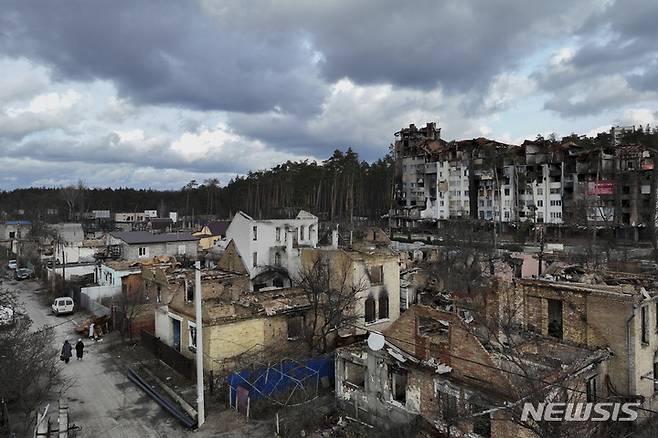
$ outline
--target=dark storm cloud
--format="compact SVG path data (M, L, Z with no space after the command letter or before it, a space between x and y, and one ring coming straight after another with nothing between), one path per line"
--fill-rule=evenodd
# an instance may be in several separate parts
M314 112L321 102L325 91L324 84L317 80L309 50L295 33L255 37L249 32L234 32L222 29L193 2L176 2L113 1L107 2L71 1L65 3L18 0L4 5L0 21L6 37L0 39L0 51L13 56L31 58L51 66L60 78L90 80L98 78L113 80L123 94L139 102L179 105L196 109L215 109L250 112L265 111L277 106L291 112Z
M428 89L438 85L451 90L461 91L486 85L495 74L519 65L522 56L539 46L545 39L576 28L580 24L575 14L583 9L585 17L592 2L581 2L581 6L574 7L571 1L534 2L531 8L524 0L508 0L500 2L466 2L461 0L400 2L392 0L378 0L318 2L246 2L250 6L248 14L240 9L245 0L218 2L208 1L209 9L215 12L222 24L233 27L278 30L282 28L303 29L313 46L323 56L322 71L324 77L331 82L347 77L360 84L389 83L399 86Z
M5 53L36 58L51 64L62 77L78 79L104 78L115 81L123 93L142 102L175 104L194 108L249 112L266 111L278 106L285 111L303 113L315 110L324 96L325 86L319 74L330 82L346 77L360 84L389 83L404 87L429 88L437 86L459 91L486 86L493 75L518 64L518 60L548 37L575 26L570 1L537 2L531 9L524 0L508 0L503 3L423 0L412 4L402 4L396 1L276 2L207 2L206 9L194 2L168 2L126 1L98 2L78 1L65 3L18 0L5 7L1 21L7 35L0 44ZM219 20L209 12L217 10L222 13Z

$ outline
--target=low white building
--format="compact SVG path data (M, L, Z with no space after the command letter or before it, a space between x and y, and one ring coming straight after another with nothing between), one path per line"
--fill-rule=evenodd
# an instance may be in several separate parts
M258 220L252 218L243 212L238 212L234 217L226 232L225 238L216 242L218 246L225 248L228 243L233 240L256 289L268 287L284 287L289 286L291 277L297 274L299 263L299 255L298 248L303 247L316 248L318 240L318 218L312 214L301 210L295 218ZM287 277L287 281L276 274L276 270Z
M121 232L112 232L107 237L107 244L112 252L113 251L124 260L147 259L160 256L186 256L192 258L197 257L198 243L199 238L187 232L160 233L156 234L145 231L125 231Z

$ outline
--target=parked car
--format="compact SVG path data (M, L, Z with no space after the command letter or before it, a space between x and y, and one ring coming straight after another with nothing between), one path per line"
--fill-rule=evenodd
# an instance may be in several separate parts
M15 272L14 276L16 280L24 280L29 278L32 277L33 273L34 272L30 269L26 268L17 268Z
M72 298L68 297L59 297L54 299L52 306L53 313L57 315L64 314L73 313L74 309L74 303Z
M17 260L10 260L9 259L7 267L13 270L17 268Z

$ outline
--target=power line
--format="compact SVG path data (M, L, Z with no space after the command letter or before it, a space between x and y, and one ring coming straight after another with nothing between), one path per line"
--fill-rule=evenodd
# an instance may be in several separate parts
M539 382L547 385L556 387L583 394L587 394L587 392L574 388L562 385L555 382L549 382L539 378L531 377L521 373L516 372L492 365L484 363L450 353L440 353L446 356L482 366L488 368L493 369ZM347 324L370 333L375 333L391 339L417 347L417 343L387 335L385 336L381 333L366 327L362 327L355 324ZM655 414L658 414L658 412L647 408L638 407L637 409ZM577 373L589 365L586 365L573 372Z

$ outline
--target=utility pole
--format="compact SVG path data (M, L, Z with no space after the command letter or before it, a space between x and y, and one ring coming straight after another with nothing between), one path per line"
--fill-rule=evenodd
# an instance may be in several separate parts
M53 294L55 292L56 286L56 256L57 246L54 240L53 243L53 250L51 272L52 276L51 281Z
M544 245L545 241L544 238L544 228L543 223L542 225L539 229L540 233L540 247L538 259L539 262L538 267L538 279L542 274L542 269L544 250Z
M201 304L202 298L201 275L201 265L200 261L195 261L195 292L194 296L195 304L196 328L196 367L197 389L197 429L205 422L204 405L204 393L203 370L203 333L202 310Z
M66 256L64 248L62 250L62 275L63 289L66 290L66 283L65 272L66 260Z

